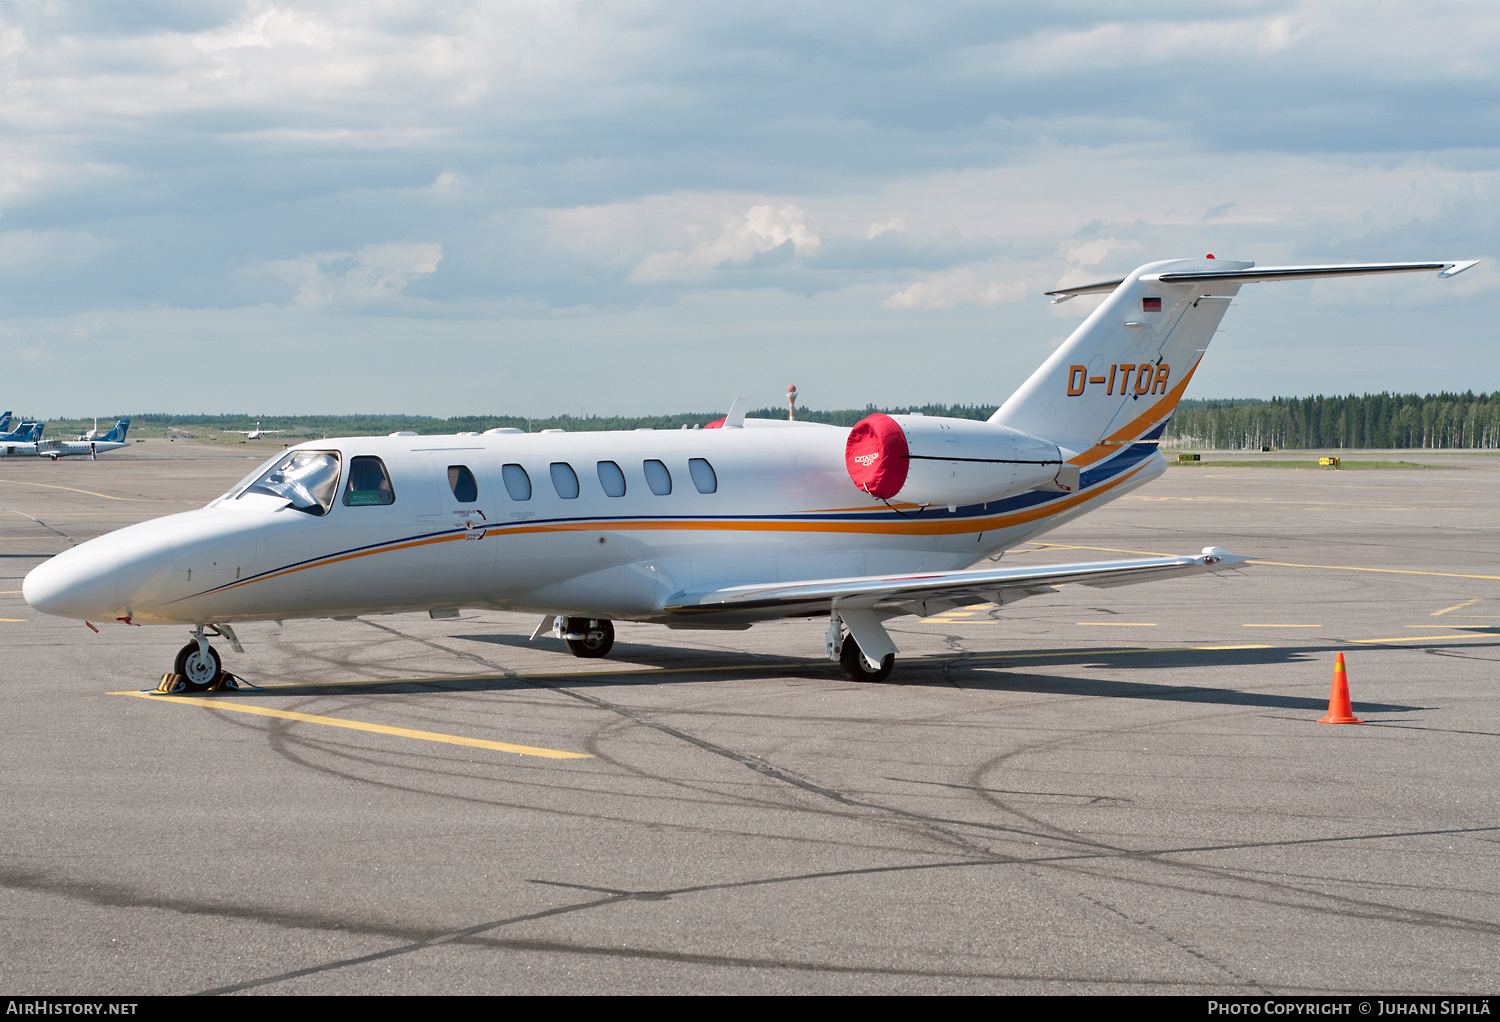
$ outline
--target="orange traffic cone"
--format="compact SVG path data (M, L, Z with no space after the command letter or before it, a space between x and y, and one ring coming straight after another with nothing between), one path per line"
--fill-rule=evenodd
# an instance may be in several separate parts
M1327 716L1319 719L1319 723L1343 724L1348 723L1364 723L1362 720L1353 716L1350 700L1344 658L1344 653L1337 653Z

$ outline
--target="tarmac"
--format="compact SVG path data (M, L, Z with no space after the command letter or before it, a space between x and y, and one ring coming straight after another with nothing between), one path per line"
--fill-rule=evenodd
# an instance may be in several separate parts
M822 657L823 624L802 619L721 634L623 623L607 661L575 660L521 615L466 611L455 621L412 615L242 626L243 655L219 646L228 668L265 690L176 697L141 695L168 667L187 630L84 624L33 613L18 593L26 571L66 546L140 520L202 505L281 446L150 441L94 460L0 462L0 995L678 993L1167 993L1237 995L1494 993L1500 918L1500 453L1340 452L1346 460L1422 461L1427 468L1339 470L1233 466L1234 456L1170 470L1148 486L1005 557L1008 564L1046 563L1221 547L1258 558L1244 572L1105 590L1071 587L1010 606L893 622L902 657L889 684L854 685ZM1344 652L1359 725L1322 725L1336 653ZM1317 451L1239 457L1306 459Z

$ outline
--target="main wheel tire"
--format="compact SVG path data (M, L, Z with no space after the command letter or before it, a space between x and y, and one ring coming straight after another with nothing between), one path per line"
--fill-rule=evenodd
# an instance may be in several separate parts
M214 647L208 646L208 654L205 658L196 640L184 646L177 654L174 663L174 672L183 678L186 691L206 691L218 676L222 668L220 657Z
M877 670L871 670L862 652L852 636L845 636L840 653L840 664L848 679L855 682L870 683L882 682L888 678L894 666L894 654L886 654Z
M564 618L563 627L564 634L583 634L586 638L579 639L565 638L568 649L574 656L584 658L601 658L607 656L611 649L614 641L614 631L611 620L603 619Z

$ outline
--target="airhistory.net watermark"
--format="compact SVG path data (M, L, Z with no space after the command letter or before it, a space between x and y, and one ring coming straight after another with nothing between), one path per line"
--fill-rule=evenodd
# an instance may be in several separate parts
M139 1002L109 1001L86 1001L74 999L43 998L39 999L8 999L6 1005L5 1014L38 1016L69 1015L89 1016L94 1015L135 1015Z

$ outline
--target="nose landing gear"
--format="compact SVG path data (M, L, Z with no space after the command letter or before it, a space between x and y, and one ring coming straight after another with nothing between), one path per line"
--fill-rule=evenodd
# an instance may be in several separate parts
M217 652L205 642L201 645L195 641L186 645L177 653L173 667L173 673L181 677L186 691L202 691L207 689L222 671L221 660Z
M236 652L244 652L231 627L227 625L197 625L193 633L193 640L177 652L171 672L164 674L156 690L160 692L191 692L213 690L236 689L249 686L233 675L223 670L220 655L209 643L209 630L215 635L227 638Z

